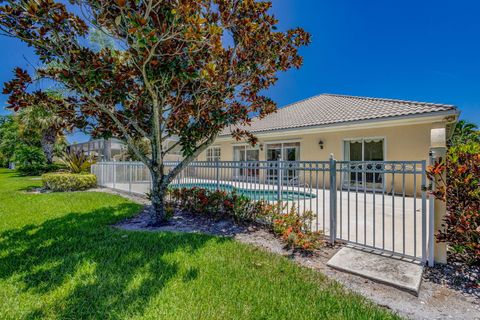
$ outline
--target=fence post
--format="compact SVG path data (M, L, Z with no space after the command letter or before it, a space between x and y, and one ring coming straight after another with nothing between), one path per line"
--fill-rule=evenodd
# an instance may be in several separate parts
M116 185L116 165L114 162L113 164L111 164L112 169L113 167L113 189L115 189Z
M435 233L443 228L442 224L446 211L446 204L441 200L437 199L433 193L430 193L429 200L430 201L429 206L429 251L428 266L433 267L435 263L446 264L446 247L445 243L440 243L435 240ZM444 150L436 150L432 148L430 152L430 165L432 165L442 157L444 160L445 153L441 152ZM431 189L433 192L436 188L437 178L431 180ZM447 181L444 175L444 181Z
M283 180L282 165L281 159L280 156L277 160L277 200L280 202L282 198L282 178Z
M330 195L330 243L333 245L335 242L336 236L336 232L337 198L337 187L336 176L337 170L336 165L336 161L333 154L330 154L329 162L330 176L330 191L329 189Z
M219 185L220 185L219 178L220 180L219 167L219 162L218 157L215 162L216 178L216 186L217 190L220 190Z
M427 188L426 167L426 162L424 159L422 162L422 188L421 186L422 192L422 228L422 262L424 265L427 261L427 205ZM428 259L429 262L432 259Z
M179 189L181 184L184 177L184 173L187 169L188 171L188 166L182 170L178 175L177 173L177 186ZM172 166L172 171L174 167L175 166L179 164L179 163L180 162L176 162L174 166Z
M431 219L429 223L431 228L430 237L432 247L431 252L434 255L429 257L429 263L433 263L446 264L447 262L447 252L446 243L435 241L435 234L445 229L442 225L446 215L446 202L432 196L431 200L432 212L429 214ZM431 129L431 162L441 161L445 161L446 151L446 130L443 125L439 128ZM435 188L440 180L446 181L446 174L443 172L443 179L439 178L434 179L432 188Z
M132 169L133 165L131 164L127 164L128 179L129 183L129 193L133 192L132 191Z

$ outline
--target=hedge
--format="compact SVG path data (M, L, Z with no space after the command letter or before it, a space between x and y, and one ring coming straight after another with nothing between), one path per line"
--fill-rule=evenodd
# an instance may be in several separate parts
M48 173L42 175L43 186L47 189L54 191L71 191L84 190L95 187L97 186L96 176L92 174L82 174L60 173Z

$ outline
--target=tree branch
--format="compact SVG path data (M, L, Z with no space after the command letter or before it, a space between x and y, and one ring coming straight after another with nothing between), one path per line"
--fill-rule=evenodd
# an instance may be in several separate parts
M216 134L213 134L204 142L190 155L186 157L174 168L165 176L164 181L162 181L162 185L163 184L166 186L173 181L178 174L192 161L202 152L206 150L215 140L218 134L214 133Z

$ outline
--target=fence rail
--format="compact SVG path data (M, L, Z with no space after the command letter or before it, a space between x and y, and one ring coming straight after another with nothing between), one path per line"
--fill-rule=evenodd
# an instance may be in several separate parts
M328 161L196 161L189 164L176 178L170 186L174 188L185 187L200 187L213 190L235 191L255 200L262 200L274 202L282 201L288 211L294 205L301 214L310 211L315 215L310 224L313 231L323 231L332 241L338 240L392 254L425 262L427 258L427 234L428 230L425 161L336 161L333 157ZM140 162L99 162L92 167L92 172L96 175L100 186L138 194L145 194L151 190L151 178L148 168ZM165 162L166 171L171 170L178 162Z

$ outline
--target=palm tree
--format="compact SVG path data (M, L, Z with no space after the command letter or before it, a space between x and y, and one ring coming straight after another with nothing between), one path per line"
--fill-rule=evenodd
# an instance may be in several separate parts
M449 141L449 146L454 146L471 142L480 142L480 132L477 130L479 129L477 125L471 122L465 120L461 120L457 122L457 123L454 129L453 134Z
M55 151L54 147L58 137L63 136L63 131L62 129L64 121L55 111L53 107L38 106L36 105L24 108L17 112L17 118L21 128L25 134L35 133L40 135L42 149L49 165L53 162L53 158ZM57 93L49 93L54 95Z

